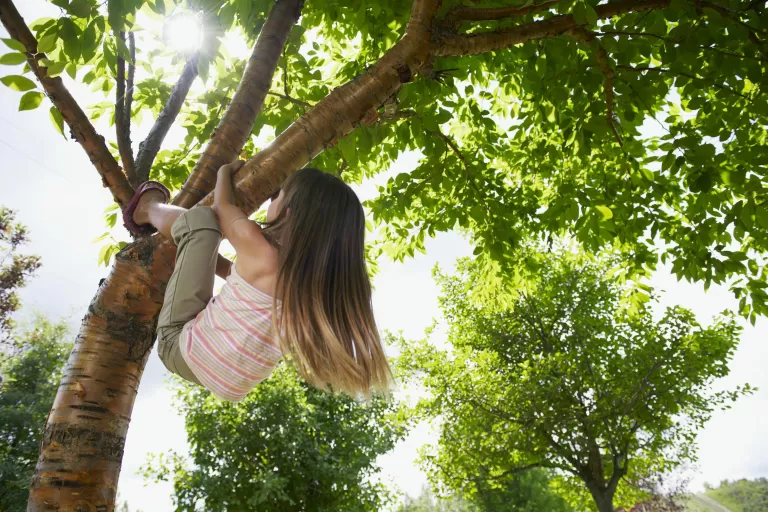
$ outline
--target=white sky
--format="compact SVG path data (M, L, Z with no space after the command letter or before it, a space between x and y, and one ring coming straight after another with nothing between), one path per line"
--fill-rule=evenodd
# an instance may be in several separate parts
M102 216L111 199L80 146L56 133L48 119L48 104L33 112L16 112L21 94L0 86L0 203L18 211L18 219L30 228L32 240L27 251L42 256L43 266L22 294L25 318L35 309L53 318L68 318L74 333L106 270L96 264L99 245L90 241L105 231ZM731 365L731 375L717 384L726 387L748 382L761 390L735 404L731 410L717 413L699 436L699 472L693 476L693 490L699 490L703 483L745 477L768 476L768 373L764 370L768 356L768 322L761 317L754 328L747 324L737 353ZM128 499L132 510L139 508L147 512L171 512L171 483L146 485L136 472L148 453L173 449L186 452L186 438L182 419L172 411L171 394L165 382L167 371L153 352L145 371L128 436L120 484L121 497ZM406 337L419 338L438 313L436 288L430 273L435 263L451 269L456 258L472 254L469 246L460 236L448 233L427 242L427 255L419 255L403 264L382 261L375 283L374 306L380 328L394 331L403 330ZM667 270L660 270L651 284L666 291L662 296L663 305L679 304L693 310L705 324L718 312L737 305L729 291L715 285L705 294L701 285L679 284ZM417 447L435 439L429 428L422 425L381 461L386 478L411 495L417 495L426 478L414 464ZM50 3L16 2L28 21L50 13ZM393 171L407 171L415 164L412 154L397 161ZM84 88L68 83L79 100L91 97ZM360 188L361 199L369 198L374 189L371 183ZM134 143L142 139L148 127L143 125L133 136ZM96 128L111 137L111 130L101 122ZM178 142L180 134L172 132L171 139ZM114 232L126 239L122 227ZM0 74L13 73L7 67ZM100 97L84 103L101 101Z

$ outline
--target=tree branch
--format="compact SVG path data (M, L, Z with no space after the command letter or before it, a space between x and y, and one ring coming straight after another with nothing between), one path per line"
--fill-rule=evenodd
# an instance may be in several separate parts
M475 8L463 6L458 6L449 11L440 23L443 28L454 28L462 22L477 21L498 20L514 16L521 16L546 9L553 5L557 4L561 0L548 0L541 3L527 6L514 6L495 8Z
M683 41L673 39L655 34L644 32L618 31L603 31L599 33L595 33L596 37L612 36L641 37L647 37L657 39L661 41L668 42L682 46ZM692 46L702 50L716 52L728 56L742 59L753 60L764 63L765 59L752 57L713 46L697 45Z
M39 60L46 58L45 54L37 52L37 42L11 0L0 0L0 19L11 37L24 45L28 64L52 102L59 111L69 127L73 138L78 141L101 176L104 187L108 188L115 200L122 208L133 197L133 191L118 163L109 151L102 136L98 134L86 115L66 88L60 77L48 77L46 70L38 64Z
M270 91L266 94L273 96L281 98L296 104L304 106L310 108L313 106L312 104L285 94L283 94L276 92Z
M126 94L126 90L130 91L132 84L131 70L129 73L129 80L130 84L126 88L125 61L118 51L117 60L116 87L115 118L115 124L118 149L125 173L130 184L135 188L141 182L137 180L134 160L130 137L130 105ZM125 36L124 32L120 32L118 36L121 41L125 42ZM133 67L133 62L129 62L129 69Z
M434 51L434 56L455 56L477 54L521 44L528 41L556 36L564 33L569 30L579 26L572 15L559 15L542 20L530 22L507 29L498 31L464 35L444 33L438 37ZM670 0L620 0L595 7L596 14L599 19L608 18L622 14L663 8L669 5Z
M568 35L578 41L583 41L591 48L596 49L596 56L601 70L604 76L604 86L606 102L606 121L612 132L620 147L623 147L623 142L616 128L614 120L614 90L613 86L614 80L614 71L610 64L610 60L606 51L599 43L596 43L596 35L582 27L577 27L568 31Z
M189 208L199 201L214 188L216 174L221 166L237 159L248 138L270 88L275 69L292 28L300 16L304 0L279 0L273 6L261 31L245 69L241 82L207 146L182 189L174 200L174 204Z
M164 139L179 113L191 86L198 74L198 64L200 53L196 52L186 63L179 79L173 87L169 98L149 132L146 138L139 146L139 151L136 160L136 176L139 182L148 180L152 165Z
M675 75L683 76L692 80L702 81L714 86L719 89L727 91L748 101L752 102L751 98L723 84L713 81L710 82L707 78L701 77L681 71L676 71L666 68L643 66L630 66L620 65L615 68L618 70L624 70L636 72L645 72L668 73Z

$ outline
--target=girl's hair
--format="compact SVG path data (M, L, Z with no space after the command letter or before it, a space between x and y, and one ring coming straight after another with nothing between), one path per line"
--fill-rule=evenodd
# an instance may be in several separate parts
M382 346L372 310L371 291L364 253L365 217L361 203L352 189L337 177L313 168L305 168L292 174L282 186L283 198L281 209L273 220L264 226L265 237L279 249L279 265L276 296L281 296L280 314L273 314L274 327L279 336L284 353L291 354L298 370L310 385L353 395L369 395L374 388L384 390L390 386L392 376ZM279 311L275 300L275 312Z

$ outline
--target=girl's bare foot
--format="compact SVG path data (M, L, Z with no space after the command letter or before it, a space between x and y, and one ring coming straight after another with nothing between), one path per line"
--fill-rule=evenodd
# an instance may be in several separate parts
M165 204L166 200L166 196L161 190L148 190L142 194L134 211L132 219L137 224L139 225L150 224L150 211L154 205Z

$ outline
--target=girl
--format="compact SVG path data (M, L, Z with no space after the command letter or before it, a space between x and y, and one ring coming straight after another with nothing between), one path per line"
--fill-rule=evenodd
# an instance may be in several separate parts
M244 162L223 165L218 174L213 208L199 206L188 210L166 204L170 192L157 182L147 182L140 186L123 214L126 227L137 234L157 230L177 245L176 267L168 283L158 325L158 353L168 369L187 380L203 385L222 400L238 401L270 374L284 354L291 356L303 378L316 387L345 392L353 396L370 394L373 389L386 389L392 380L372 313L371 290L364 257L365 216L359 200L350 187L336 177L309 167L291 174L269 206L266 225L255 224L234 202L231 176ZM220 294L212 298L218 247L223 235L232 245L238 255Z

